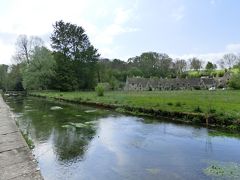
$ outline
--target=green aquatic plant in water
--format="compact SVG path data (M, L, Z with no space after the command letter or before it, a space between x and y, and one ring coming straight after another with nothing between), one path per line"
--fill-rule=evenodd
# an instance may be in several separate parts
M219 178L236 179L240 179L240 164L239 164L232 162L225 162L211 161L213 162L209 162L209 166L203 170L204 174L208 175L206 176L211 176Z
M240 134L235 132L224 131L216 130L209 130L208 135L213 137L217 136L216 137L220 136L218 137L227 137L240 139Z
M77 128L85 128L87 125L83 123L70 123L71 125Z
M69 124L63 125L61 126L64 128L69 128L73 127L78 128L86 128L91 126L92 125L96 124L98 122L96 121L87 121L89 122L81 123L76 123L70 122Z
M32 138L31 140L28 134L29 133L23 133L21 130L21 133L27 144L30 149L33 149L35 146L33 140L32 142Z
M147 172L153 175L159 174L160 173L160 169L158 168L150 168L145 170L147 171Z
M62 125L63 128L70 128L74 126L71 125Z

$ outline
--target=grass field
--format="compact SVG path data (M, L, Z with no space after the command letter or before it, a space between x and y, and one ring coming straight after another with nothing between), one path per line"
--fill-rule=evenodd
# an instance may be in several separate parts
M110 104L125 105L133 107L140 107L148 109L150 108L160 110L174 112L182 112L205 113L203 114L211 113L220 114L240 119L240 91L232 91L228 90L222 91L223 90L211 91L203 90L199 91L155 91L127 92L123 91L105 92L104 97L98 97L95 92L36 92L32 93L32 94L50 97L60 97L66 99L72 100L76 100L88 102L94 102L106 104Z

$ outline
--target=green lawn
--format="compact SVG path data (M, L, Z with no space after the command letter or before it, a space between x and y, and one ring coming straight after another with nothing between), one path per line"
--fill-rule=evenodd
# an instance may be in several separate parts
M225 114L228 116L234 117L238 119L240 118L240 91L233 91L227 90L225 91L219 90L211 92L212 91L203 90L199 91L195 90L196 91L157 91L127 92L123 91L107 92L106 91L103 97L98 97L95 92L35 92L31 94L33 94L45 96L50 97L60 97L65 99L74 100L79 100L89 102L95 102L107 104L113 104L126 105L134 107L138 107L158 109L163 110L169 111L186 112L196 112L196 108L206 114L209 110L214 111L219 114Z

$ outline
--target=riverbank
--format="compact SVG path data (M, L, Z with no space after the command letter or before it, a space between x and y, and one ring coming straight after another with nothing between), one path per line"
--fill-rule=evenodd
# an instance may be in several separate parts
M8 180L9 179L15 179L22 180L20 179L29 180L41 180L43 179L39 171L37 164L32 155L28 146L23 137L10 113L9 108L3 100L0 94L0 179Z
M102 97L97 96L95 92L31 92L29 95L65 101L75 103L98 106L115 109L121 112L125 112L136 115L146 115L156 117L167 117L174 120L206 125L217 126L227 128L231 130L240 130L240 116L239 112L240 106L240 91L217 91L211 92L204 90L206 91L155 91L127 92L123 91L115 92L106 92L104 96Z

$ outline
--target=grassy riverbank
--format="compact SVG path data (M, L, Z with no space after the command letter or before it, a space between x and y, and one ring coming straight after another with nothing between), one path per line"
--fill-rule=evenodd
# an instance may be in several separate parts
M237 128L234 126L239 126L240 116L240 91L223 91L219 90L214 92L206 91L159 91L155 92L151 91L139 92L125 92L121 91L117 92L106 92L103 97L98 97L95 92L33 92L30 94L34 95L73 101L81 103L97 104L98 105L109 106L137 114L147 114L155 116L165 116L174 117L201 123L208 121L209 124L214 124L222 126L228 126L231 128Z

